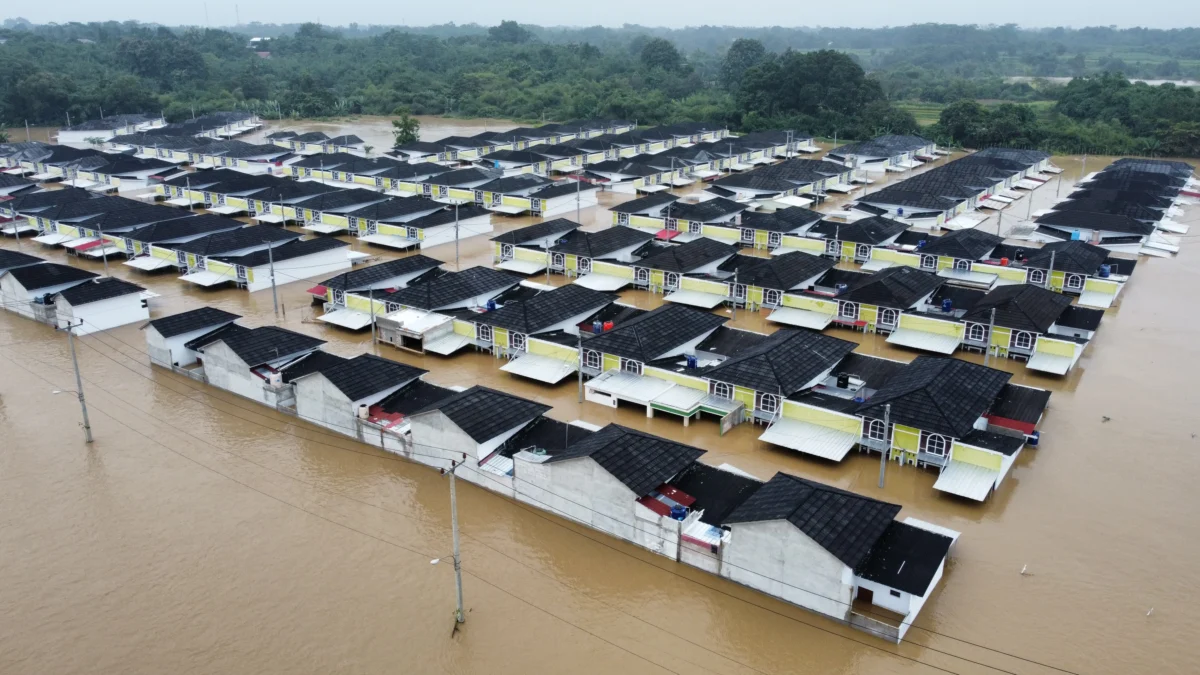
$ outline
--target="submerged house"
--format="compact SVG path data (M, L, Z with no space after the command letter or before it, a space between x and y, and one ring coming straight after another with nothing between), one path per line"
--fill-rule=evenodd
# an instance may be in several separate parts
M298 417L340 433L353 436L363 442L382 447L384 443L380 431L364 423L370 416L370 409L401 389L418 380L429 371L369 354L363 354L349 359L322 353L317 367L305 368L305 361L319 354L315 352L287 369L286 375L300 369L303 373L289 378L295 391L295 410Z
M742 255L735 256L722 265L723 271L731 272L736 271L734 278L734 296L737 301L750 309L767 308L775 310L767 319L774 321L819 330L830 322L826 321L820 326L813 326L802 313L795 312L787 305L795 300L790 294L812 289L820 278L835 266L836 262L827 258L798 251L793 251L766 259Z
M1019 259L1020 267L1025 270L1027 283L1046 287L1057 292L1078 296L1078 304L1103 309L1110 307L1137 264L1136 258L1116 258L1106 249L1081 241L1050 242L1037 249L1020 249L1012 251L1014 260Z
M210 286L223 281L235 281L238 286L252 292L299 281L305 281L313 277L351 268L351 261L347 254L349 243L332 238L316 238L307 240L299 239L237 255L205 257L202 270L194 270L182 278L203 286Z
M209 384L271 407L287 407L294 404L294 393L291 386L284 383L282 371L291 364L319 349L325 341L275 326L267 326L250 329L231 324L186 344L189 348L199 353L205 381Z
M645 257L632 263L634 285L653 291L670 292L666 299L673 302L684 302L712 308L730 297L728 283L700 278L704 276L724 276L718 271L721 265L737 254L737 246L706 238L700 238L683 244L665 244Z
M169 368L189 366L197 362L199 356L197 352L188 348L186 344L232 324L241 316L212 307L202 307L197 309L159 318L151 321L144 327L146 334L147 351L153 364Z
M966 326L963 341L964 347L990 351L997 356L1026 359L1028 368L1062 375L1075 365L1100 324L1105 311L1072 305L1071 298L1034 285L1022 284L999 287L983 296L963 317ZM989 334L994 315L994 325Z
M55 325L54 297L60 292L98 277L96 274L79 268L50 262L39 264L21 266L9 269L0 275L0 296L4 309L14 312L26 317Z
M873 249L890 247L907 229L907 224L885 216L874 216L846 223L823 220L812 226L807 232L808 237L821 239L824 243L824 254L839 260L864 263L871 259Z
M373 306L373 299L407 287L413 282L438 269L442 263L438 260L418 254L351 270L327 279L310 289L310 293L324 300L324 313L318 320L354 330L364 328L372 323L375 312L382 314L381 307Z
M150 271L181 266L173 246L215 234L237 230L248 226L243 222L221 216L206 214L178 218L143 226L118 235L105 235L106 240L122 249L128 259L122 264L144 271Z
M667 192L655 192L619 204L610 208L613 225L625 225L637 228L655 230L659 229L668 208L680 198Z
M185 280L206 285L242 280L236 270L220 262L209 271L208 259L220 256L235 257L274 247L299 239L302 234L262 225L257 225L212 233L198 238L168 245L151 245L151 257L167 260L174 259L176 265L185 276L197 275Z
M493 260L497 269L524 274L533 274L546 269L549 262L549 249L560 242L563 238L581 227L579 223L563 218L557 218L506 232L491 239L494 243Z
M837 306L837 316L831 320L842 326L873 332L891 333L889 342L911 346L910 333L926 321L943 321L918 315L926 309L932 296L945 282L941 277L912 268L903 266L886 268L862 278L834 296ZM961 324L956 332L961 337ZM938 332L931 328L927 332L934 333Z
M904 171L919 167L924 161L935 158L936 147L935 143L921 137L912 135L883 135L870 140L837 147L826 155L827 159L842 163L851 168L872 171Z
M376 299L375 303L382 303L385 315L376 317L380 340L403 349L449 355L470 344L474 344L478 331L471 322L456 320L454 316L464 310L468 317L487 305L489 301L521 284L520 278L504 272L482 267L474 267L458 272L448 272Z
M45 259L25 253L21 251L5 249L0 249L0 275L7 271L18 268L47 262Z
M809 230L823 218L820 213L801 207L793 206L772 211L749 211L741 213L737 231L737 242L743 246L786 253L798 249L787 247L785 237L795 240L806 235ZM726 240L731 239L732 232L718 237ZM705 228L716 234L718 230Z
M75 330L76 335L83 335L149 319L146 291L143 287L114 277L95 277L60 291L54 299L55 314L59 325L73 324L79 326Z
M634 261L638 252L655 237L651 234L634 228L620 227L610 227L595 233L576 230L565 235L550 247L550 266L552 271L570 276L579 277L576 283L598 290L614 291L632 282L632 269L611 263L630 263ZM604 270L618 274L604 274Z

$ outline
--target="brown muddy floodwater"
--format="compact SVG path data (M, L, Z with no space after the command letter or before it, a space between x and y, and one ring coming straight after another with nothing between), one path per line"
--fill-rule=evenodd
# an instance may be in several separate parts
M981 506L937 496L933 473L890 466L886 489L876 488L878 461L854 454L841 465L824 464L760 443L751 424L720 438L711 422L683 428L677 420L576 402L575 382L549 387L509 377L489 355L419 358L381 344L379 354L427 368L429 381L444 385L487 384L546 402L557 419L626 424L704 447L708 463L730 462L763 478L784 470L905 505L902 514L933 521L964 533L946 575L904 644L898 647L466 484L460 486L467 622L453 635L453 570L429 561L451 553L447 484L437 474L147 365L142 332L132 325L77 342L96 442L84 445L67 340L48 327L0 311L0 674L89 673L902 673L1017 674L1079 673L1193 673L1200 669L1199 527L1200 430L1194 385L1200 370L1194 291L1200 284L1200 252L1188 236L1177 259L1145 259L1078 366L1064 382L1027 374L1019 364L1001 361L1018 382L1055 389L1039 448L1025 451L1001 491ZM274 320L270 292L191 289L171 276L146 276L117 263L113 273L155 289L154 317L209 304L237 312L251 325L276 323L326 339L330 350L349 356L370 349L370 337L316 324L304 282L281 287L286 319ZM463 244L463 264L490 264L487 241ZM907 360L915 355L867 338L860 350ZM1059 157L1067 186L1081 174L1079 158ZM594 207L581 214L590 229L607 224L607 211ZM739 312L737 326L770 330L760 315ZM442 134L481 128L482 124L441 120ZM625 300L649 307L661 299L630 291ZM1033 209L1054 198L1051 184L1039 189ZM450 246L424 251L445 261L454 257ZM499 230L527 224L529 220L501 218ZM99 262L68 261L100 272ZM627 198L605 193L601 205ZM354 244L383 258L395 254ZM1196 223L1200 207L1182 217ZM1089 171L1108 160L1089 158Z

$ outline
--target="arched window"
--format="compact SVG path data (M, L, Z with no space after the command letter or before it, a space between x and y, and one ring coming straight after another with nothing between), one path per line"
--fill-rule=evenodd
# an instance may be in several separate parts
M1034 342L1034 337L1032 333L1023 331L1018 331L1013 334L1013 347L1020 349L1032 349Z
M621 370L625 372L641 375L642 373L642 363L634 360L621 358Z
M858 258L865 259L870 256L871 249L870 245L866 244L858 244L856 248L856 255Z
M881 308L879 312L878 323L883 326L893 327L897 324L899 312L895 309Z
M601 368L602 360L601 353L594 350L585 350L584 355L584 365L586 368L598 370Z
M671 272L664 273L664 288L673 289L678 287L679 283L679 274Z
M482 324L477 324L477 339L482 342L488 343L492 342L493 338L492 328L490 325Z
M980 342L984 342L987 338L987 327L981 324L968 324L967 333L967 339L971 341Z
M734 391L733 386L727 383L716 381L711 381L711 392L713 396L727 400L733 400L734 396Z
M1084 276L1077 274L1067 274L1065 281L1065 288L1073 290L1081 290L1084 286Z
M882 420L874 419L868 420L866 434L869 439L886 442L888 438L887 428Z
M1040 269L1029 269L1027 277L1028 283L1033 284L1041 285L1045 283L1046 275L1045 271Z
M949 448L949 441L946 437L936 434L924 432L922 435L921 446L922 451L928 454L945 457Z
M857 319L858 313L858 305L851 302L839 302L839 316L848 319Z
M840 243L836 240L828 240L826 244L825 250L827 254L834 255L839 255L840 249Z
M920 265L922 269L936 269L937 265L937 257L933 255L922 255Z
M971 271L971 261L964 259L956 259L954 263L954 269L958 270L967 271Z
M764 289L763 301L766 306L777 306L781 304L782 292L776 289Z

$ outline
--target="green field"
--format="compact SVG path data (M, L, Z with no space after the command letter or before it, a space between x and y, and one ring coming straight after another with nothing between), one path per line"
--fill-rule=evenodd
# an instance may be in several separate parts
M904 101L896 103L896 106L912 114L915 118L918 124L923 127L931 125L937 122L941 111L945 106L938 103L929 103L917 101Z

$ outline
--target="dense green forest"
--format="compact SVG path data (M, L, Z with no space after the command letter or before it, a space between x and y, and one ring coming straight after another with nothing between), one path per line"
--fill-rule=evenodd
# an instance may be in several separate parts
M788 127L825 137L863 138L882 133L920 132L944 144L1029 146L1055 151L1200 155L1200 94L1188 86L1132 84L1124 76L1200 77L1200 30L1088 29L1022 30L1012 26L990 27L923 25L884 29L700 28L546 28L505 22L498 26L450 25L419 28L248 25L233 29L169 28L132 22L36 25L9 19L0 30L0 124L58 125L107 114L161 110L172 120L211 110L249 108L265 116L319 117L360 114L391 115L404 108L420 114L506 117L531 121L597 117L628 118L644 125L687 120L719 121L741 130ZM274 38L265 46L248 47L250 36ZM1039 77L1076 76L1066 86Z

